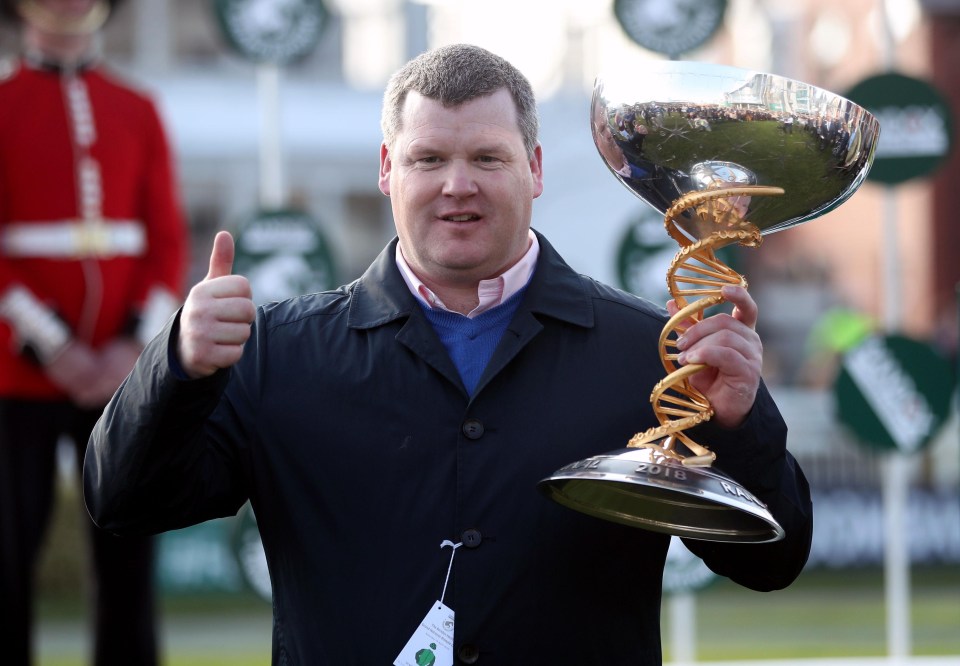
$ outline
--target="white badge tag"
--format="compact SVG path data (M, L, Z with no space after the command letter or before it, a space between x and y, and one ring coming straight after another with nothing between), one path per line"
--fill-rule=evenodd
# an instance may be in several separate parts
M432 607L393 663L396 666L453 666L454 612L439 600Z
M452 551L447 573L440 599L432 607L396 659L393 666L453 666L454 611L443 603L456 550L463 544L445 540L441 544L440 548L451 547Z

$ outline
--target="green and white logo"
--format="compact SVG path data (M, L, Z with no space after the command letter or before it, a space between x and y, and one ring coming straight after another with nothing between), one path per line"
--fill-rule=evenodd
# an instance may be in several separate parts
M889 184L895 184L932 173L949 154L953 140L950 107L941 93L927 82L892 72L866 78L854 86L846 95L876 116L882 128L876 149L874 163L867 177L871 181Z
M283 64L303 58L312 51L329 16L322 0L214 0L218 21L229 44L242 55L256 62Z
M416 653L415 658L417 666L433 666L436 662L436 655L434 651L437 647L436 643L431 643L429 648L423 648Z
M628 37L644 48L675 58L698 47L710 39L722 23L726 9L726 0L614 0L614 14Z
M954 381L950 364L929 345L901 336L869 336L863 342L846 352L834 388L839 419L865 444L874 448L897 450L907 453L917 452L931 441L948 416Z
M236 245L235 272L247 277L252 287L254 299L257 303L283 300L297 295L330 289L335 286L335 268L331 251L319 226L309 215L295 211L280 210L260 212L242 227L237 236Z

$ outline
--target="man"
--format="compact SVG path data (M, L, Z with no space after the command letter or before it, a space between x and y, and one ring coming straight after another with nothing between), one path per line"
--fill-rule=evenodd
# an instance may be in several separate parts
M98 525L123 533L157 532L235 513L249 497L256 512L274 587L274 664L409 664L438 654L438 664L660 664L659 605L668 536L594 519L551 502L536 491L537 482L564 464L622 446L634 433L656 423L645 391L663 375L656 343L666 315L647 302L574 273L531 225L532 203L544 187L534 96L526 79L503 59L477 47L459 45L433 50L411 61L390 80L384 101L379 187L391 200L398 235L358 281L334 291L255 308L246 279L232 274L233 242L225 231L216 236L206 278L192 289L179 316L150 344L94 431L85 466L86 502ZM752 588L767 590L787 586L803 567L809 546L811 522L807 485L785 448L786 429L760 379L761 344L753 329L757 307L744 289L729 289L736 312L707 319L686 332L682 362L710 364L696 382L712 400L718 416L700 428L730 473L759 496L787 530L786 540L768 545L689 543L716 571Z
M80 463L93 425L144 346L180 303L187 237L177 199L167 141L152 101L109 74L99 58L98 31L110 12L111 3L92 0L20 0L0 2L4 18L16 21L22 36L22 56L0 63L0 642L3 664L30 664L34 575L52 504L57 443L62 435L72 439ZM123 539L95 528L84 516L90 528L95 614L94 663L153 665L157 660L152 582L152 542L145 538Z

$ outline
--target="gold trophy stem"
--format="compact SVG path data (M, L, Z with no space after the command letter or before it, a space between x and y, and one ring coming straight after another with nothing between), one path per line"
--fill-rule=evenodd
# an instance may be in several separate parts
M784 189L767 186L732 186L688 193L678 198L665 214L664 223L668 234L682 246L672 261L667 273L667 286L679 309L668 321L662 330L659 342L660 357L668 375L654 386L650 399L660 425L635 435L626 445L630 448L649 448L664 456L690 466L710 466L715 459L715 454L686 435L685 431L710 419L714 412L707 398L690 384L689 378L707 366L700 364L677 366L677 340L690 326L702 320L704 311L708 308L726 302L720 292L724 285L748 286L745 278L716 257L715 250L733 243L755 248L762 240L760 231L745 219L728 200L734 198L783 194ZM694 242L681 232L677 218L687 210L718 229L705 238ZM688 457L675 448L679 440L693 455Z

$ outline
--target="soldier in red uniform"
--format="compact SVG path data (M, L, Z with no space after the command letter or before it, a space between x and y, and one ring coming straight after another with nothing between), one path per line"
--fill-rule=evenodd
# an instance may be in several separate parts
M19 666L31 663L32 596L35 570L52 503L57 441L67 435L75 444L80 465L91 427L146 343L180 304L187 241L167 140L153 102L108 72L99 58L98 31L115 3L104 0L0 0L0 14L20 24L23 55L0 63L0 653L3 664ZM157 662L152 574L153 546L149 538L121 539L91 526L96 665L149 666Z

